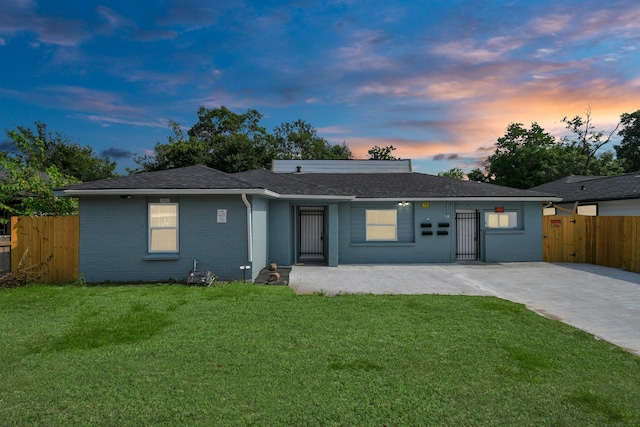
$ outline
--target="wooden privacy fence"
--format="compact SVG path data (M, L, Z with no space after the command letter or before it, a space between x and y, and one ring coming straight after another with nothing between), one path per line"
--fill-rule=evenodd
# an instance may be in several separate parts
M600 216L596 217L576 215L569 216L556 215L543 217L543 260L549 262L565 262L588 263L604 266L617 268L640 273L640 216L632 217Z
M11 257L12 271L16 272L20 269L30 268L37 271L38 282L45 283L59 283L72 282L78 280L79 260L79 216L63 216L59 217L47 216L39 217L11 217Z

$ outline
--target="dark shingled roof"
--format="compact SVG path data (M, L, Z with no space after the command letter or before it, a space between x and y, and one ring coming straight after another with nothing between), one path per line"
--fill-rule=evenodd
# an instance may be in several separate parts
M545 192L562 198L562 202L572 203L576 202L634 199L640 198L640 173L636 172L622 175L604 177L596 176L569 176L553 182L534 187L530 190Z
M464 181L437 176L418 173L295 173L291 174L277 173L266 170L254 170L230 174L201 165L137 174L128 176L69 185L60 190L90 191L111 190L233 190L268 190L284 196L323 196L369 198L458 198L480 197L507 198L542 198L550 195L546 193L512 188L470 181Z
M234 177L246 182L255 187L268 189L277 193L289 195L313 195L336 196L351 196L354 194L341 189L330 188L315 182L310 182L296 178L300 175L277 173L262 169L257 169L233 174Z
M472 181L466 181L419 173L396 173L374 174L365 173L307 174L294 175L301 181L320 183L326 186L341 189L360 198L448 198L471 197L544 197L549 195L544 193L499 186Z
M202 165L196 165L187 167L142 173L121 177L92 181L84 183L68 185L62 189L81 190L114 190L125 189L129 190L138 189L177 189L181 190L190 189L242 189L257 188L247 183L237 179L233 175Z

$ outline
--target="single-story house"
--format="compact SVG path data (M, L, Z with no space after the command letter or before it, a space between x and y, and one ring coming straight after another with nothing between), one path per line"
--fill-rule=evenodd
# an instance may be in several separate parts
M540 208L543 201L560 201L548 194L411 172L410 163L350 160L346 161L279 161L272 170L258 170L229 174L202 165L151 172L66 186L56 194L80 199L80 272L88 282L184 280L195 264L199 270L210 270L222 279L255 279L261 269L272 262L284 267L300 263L323 263L330 267L345 264L402 263L447 263L470 260L489 262L542 261L542 217Z
M532 191L548 193L563 198L560 202L546 208L544 213L548 215L576 213L580 215L597 216L640 216L640 172L612 176L569 176L556 181L533 187Z

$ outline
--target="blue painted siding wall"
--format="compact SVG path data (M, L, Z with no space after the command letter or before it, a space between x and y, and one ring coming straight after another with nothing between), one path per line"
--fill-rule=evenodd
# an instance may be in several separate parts
M116 281L114 282L185 280L193 265L194 257L200 262L198 269L212 271L223 280L233 280L243 277L238 266L248 264L248 253L246 207L239 196L162 196L174 203L179 203L179 256L175 259L162 259L148 260L148 203L160 202L160 197L133 196L130 200L117 197L80 197L80 272L88 282ZM217 223L217 209L227 209L227 223Z
M391 263L447 263L456 261L456 251L457 239L455 210L477 210L480 214L480 260L487 262L542 261L542 217L539 202L429 202L424 208L421 202L411 202L410 206L400 207L397 203L383 202L374 204L353 202L339 204L339 264ZM370 208L385 209L398 209L398 242L365 242L365 210ZM496 206L504 207L505 211L514 211L518 213L518 225L516 229L499 230L486 228L484 221L484 212L494 212ZM432 231L432 235L422 235L422 231ZM422 227L422 224L431 224L431 228ZM438 235L438 231L448 233L445 235Z
M494 203L482 205L479 209L481 211L482 247L481 252L483 262L518 262L543 261L542 213L541 204L537 202L529 202L527 203L508 203L498 204ZM503 207L507 210L518 211L518 229L498 230L486 228L484 222L484 213L494 211L496 205Z
M292 207L289 201L279 200L269 200L269 230L268 255L268 262L274 262L281 266L289 266L295 263L294 252L294 229L296 222Z
M339 204L340 223L339 244L339 252L340 264L393 263L403 263L452 262L452 247L455 243L454 235L451 231L452 220L445 215L452 215L447 209L449 205L445 202L430 203L428 210L421 208L419 202L412 202L407 206L401 207L395 202L362 203L358 202L348 203L344 202ZM365 209L398 209L398 242L365 242ZM424 222L434 223L434 236L422 236L420 224ZM440 236L436 234L437 224L446 222L450 224L447 236ZM453 252L455 254L455 246Z

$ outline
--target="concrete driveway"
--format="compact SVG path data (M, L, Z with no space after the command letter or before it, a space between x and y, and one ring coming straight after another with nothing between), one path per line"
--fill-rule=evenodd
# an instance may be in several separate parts
M630 352L640 356L640 274L587 264L553 264L541 263L469 264L373 265L343 265L336 267L314 266L294 266L289 277L289 286L297 293L321 292L330 295L341 293L390 294L434 294L494 296L526 305L530 309L545 316L574 326L621 347Z

